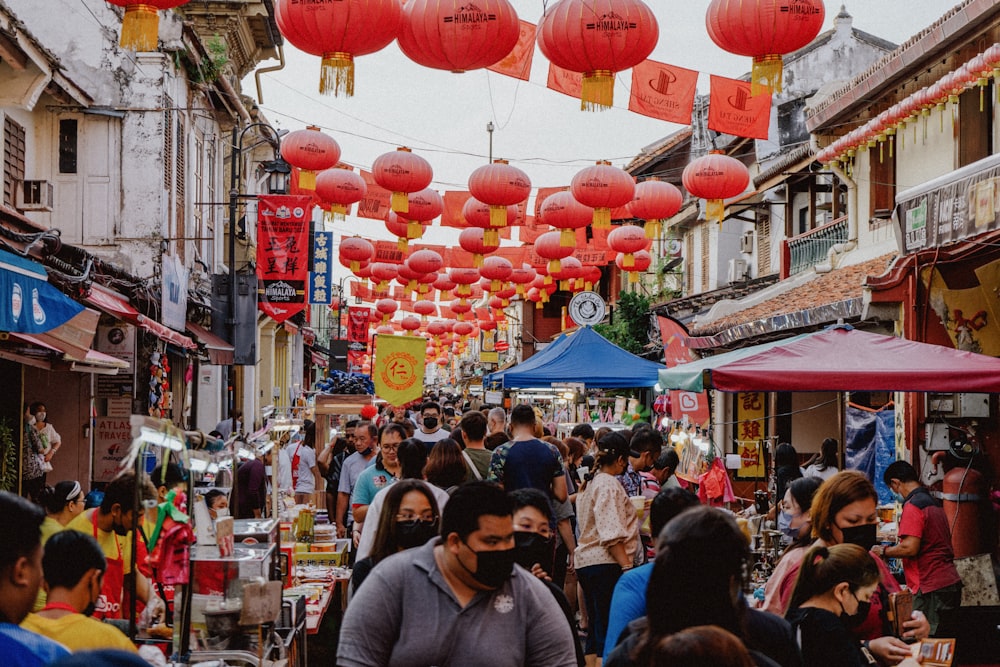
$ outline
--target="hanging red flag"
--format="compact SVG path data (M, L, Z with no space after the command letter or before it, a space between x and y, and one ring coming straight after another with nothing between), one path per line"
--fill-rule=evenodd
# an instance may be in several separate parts
M693 359L687 344L688 332L684 326L672 318L663 316L657 316L664 352L665 364L667 368L672 368L680 364L688 363ZM670 392L671 418L678 421L686 419L691 424L701 426L709 422L710 417L707 392L698 393L674 390Z
M390 204L392 193L376 183L371 172L360 170L361 175L365 182L367 189L365 196L358 203L358 210L357 215L361 217L383 221L391 209Z
M536 32L536 26L528 21L520 20L519 25L520 32L517 43L508 55L500 61L486 69L525 81L529 80L534 51Z
M443 196L444 208L440 220L441 227L450 227L464 229L469 226L466 222L462 214L463 208L467 200L471 198L471 193L467 191L446 191Z
M770 119L771 96L770 92L764 92L751 96L751 83L712 75L708 122L708 128L715 131L736 136L759 139L767 139Z
M690 125L698 77L698 72L650 60L646 60L633 68L629 110L639 114L666 121L686 125Z
M532 244L543 233L551 230L550 226L535 222L539 219L534 216L528 216L524 225L519 228L519 239L521 243L525 243Z
M580 98L582 91L582 83L583 77L582 73L567 70L550 63L547 78L547 87L556 91L575 98Z
M535 207L534 214L536 221L540 221L541 215L541 207L547 197L553 194L563 191L568 190L570 186L562 186L560 187L547 187L539 188L535 200Z
M309 271L308 231L314 203L311 195L261 195L258 200L258 245L257 250L258 308L277 322L282 322L304 309L306 304L306 288Z

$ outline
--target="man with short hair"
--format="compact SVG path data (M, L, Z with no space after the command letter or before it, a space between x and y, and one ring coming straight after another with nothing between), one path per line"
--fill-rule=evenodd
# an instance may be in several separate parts
M515 568L515 544L510 500L498 486L483 482L473 482L457 488L441 515L441 537L422 546L390 556L371 572L345 612L338 647L337 665L341 667L367 667L371 665L474 665L482 667L575 667L574 637L561 616L558 604L542 583L521 568Z
M667 488L680 488L681 486L675 475L677 467L679 466L679 457L676 451L670 447L659 456L653 466L651 473L655 479L661 490Z
M657 432L651 429L641 429L634 432L629 443L630 449L628 463L625 471L618 478L629 497L644 495L641 472L649 471L661 454L663 442L662 436Z
M221 434L222 440L227 440L235 433L241 433L243 429L242 422L243 410L236 409L231 414L229 418L221 420L216 426L214 430Z
M345 459L342 467L338 490L337 507L337 518L347 516L346 522L337 524L337 534L340 539L349 535L348 528L353 529L354 518L350 506L350 500L359 477L363 470L373 463L376 455L376 448L378 429L370 422L359 422L356 426L353 439L355 452Z
M399 424L390 422L379 431L379 450L374 463L363 470L359 476L352 493L351 508L355 524L355 532L359 532L360 526L364 524L369 506L377 493L399 479L401 467L398 456L399 444L407 437L404 428Z
M507 418L506 411L501 407L495 407L490 409L487 418L487 431L489 436L495 433L506 433L506 426Z
M31 614L23 621L22 627L57 641L73 651L112 648L136 652L136 647L121 631L112 625L90 618L100 594L107 565L103 552L94 537L75 531L63 531L56 534L46 543L42 563L48 602L39 612Z
M466 481L483 480L488 477L492 452L486 449L484 445L484 440L486 436L487 419L480 411L470 411L463 415L458 426L465 444L463 452L467 468Z
M493 451L491 459L489 480L500 483L507 492L522 488L536 488L561 503L568 498L567 484L559 451L555 446L535 438L536 415L532 407L526 404L520 404L513 409L511 415L512 440Z
M948 519L941 505L920 482L918 474L912 465L905 461L895 461L887 467L883 475L884 482L903 504L898 530L899 543L882 548L882 555L889 558L901 558L907 586L914 594L913 609L922 611L927 617L932 637L936 633L941 610L956 608L961 604L962 581L954 564L954 556Z
M571 436L582 440L585 444L585 453L592 451L595 437L595 432L592 426L587 423L582 423L576 425L571 432Z
M450 437L450 433L442 427L442 411L441 407L438 403L431 401L427 401L421 405L418 421L419 428L414 432L413 437L424 443L429 451L433 448L434 444L446 438Z
M4 519L5 538L0 541L0 653L3 665L13 667L42 667L70 654L65 648L47 638L25 629L19 625L33 608L43 576L42 560L41 527L46 515L41 507L8 492L0 492L0 515Z

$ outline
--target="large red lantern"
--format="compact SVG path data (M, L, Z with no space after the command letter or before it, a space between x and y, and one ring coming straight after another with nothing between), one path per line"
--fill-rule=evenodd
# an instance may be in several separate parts
M570 256L563 259L558 270L551 273L553 279L559 282L559 289L565 291L574 291L576 280L582 276L584 268L581 262L576 257Z
M342 239L339 250L339 254L342 259L349 261L349 269L353 272L360 270L362 262L370 261L375 252L374 246L367 240L357 236Z
M679 211L683 203L683 195L679 189L670 183L654 179L650 179L637 184L633 198L629 206L630 211L633 216L646 221L645 229L646 237L650 239L658 238L661 230L661 221L671 217Z
M408 252L408 247L407 243L409 238L420 238L423 234L424 230L424 226L418 223L414 226L412 222L401 217L393 211L388 211L385 221L386 229L392 234L398 237L397 247L404 254Z
M309 126L305 129L293 131L284 136L281 142L281 156L289 164L300 169L299 180L299 187L305 190L316 190L316 172L332 168L338 163L341 155L341 148L334 139L320 131L318 126Z
M561 232L552 231L541 234L535 241L534 245L535 251L538 255L548 261L548 272L551 273L559 270L561 265L560 260L573 254L575 248L566 246L561 243Z
M474 330L474 326L470 322L459 321L454 325L453 330L454 333L464 338L472 334Z
M480 272L483 278L488 279L490 282L488 291L492 293L500 290L503 286L503 282L509 279L513 271L513 264L508 259L498 256L486 257L480 270Z
M392 316L398 309L398 305L396 300L386 298L378 300L375 304L376 311L382 315L382 321L383 325L387 323Z
M189 0L108 0L109 3L125 8L121 34L119 44L123 48L139 52L149 52L157 50L158 40L158 24L159 20L158 11L170 9L186 4Z
M520 268L514 268L511 273L509 280L515 285L516 294L523 296L525 293L525 286L531 283L537 275L535 269L529 266L523 266Z
M475 268L453 268L448 271L449 278L456 284L455 293L461 297L468 297L472 294L471 285L479 281L480 275L479 270Z
M412 332L418 330L422 325L420 318L410 315L403 317L400 323L401 326L404 331Z
M440 270L443 265L443 260L440 254L430 249L423 249L415 252L407 258L405 263L408 267L417 272L423 274L435 273Z
M812 42L822 28L826 11L822 0L712 0L706 14L706 27L711 40L725 51L739 55L752 57L751 94L757 94L767 88L779 93L782 88L782 55L795 51Z
M706 219L722 222L725 211L724 199L731 198L743 193L749 183L749 172L746 166L738 160L724 154L720 151L714 151L686 165L682 175L682 181L685 188L692 196L706 199Z
M455 313L459 321L465 320L465 315L472 310L472 305L465 299L457 299L450 301L449 306L450 310Z
M435 281L437 280L439 273L435 271L425 274L418 279L418 294L425 295L430 292Z
M492 206L473 197L469 197L463 206L462 217L469 226L483 229L485 233L484 238L487 243L499 246L500 242L498 228L493 226L491 214ZM520 211L516 205L506 206L506 212L505 225L514 225Z
M456 283L450 279L448 273L442 271L432 285L434 288L443 293L450 292L456 287Z
M398 265L386 262L374 262L371 266L371 277L377 282L376 289L379 292L384 292L388 289L389 283L397 277L398 273Z
M426 330L428 334L435 337L438 337L447 332L447 328L444 322L439 320L428 323Z
M634 178L624 170L614 167L608 161L598 161L594 166L588 167L577 173L571 181L571 191L575 199L581 203L594 209L593 220L595 229L609 229L611 221L611 209L624 206L632 201L635 188Z
M639 274L647 270L651 263L651 257L648 251L641 250L634 253L631 266L627 266L625 255L620 253L616 258L616 264L618 268L628 273L630 283L638 282Z
M316 175L315 182L316 195L324 202L330 205L331 212L341 216L345 215L349 206L361 200L367 194L367 186L363 178L357 173L348 169L335 168L322 171Z
M593 291L595 287L600 281L602 277L602 272L600 266L589 266L584 269L583 277L584 283L584 290L589 291Z
M520 32L518 16L508 0L478 0L474 3L463 0L409 0L404 6L402 23L397 39L398 46L408 58L423 66L457 73L491 66L506 57L516 45Z
M640 0L560 0L545 12L537 27L537 42L543 54L556 66L583 74L581 110L597 110L612 107L615 74L640 64L651 54L658 40L658 24L652 11Z
M436 314L437 308L433 301L427 300L420 300L415 303L413 307L414 311L415 312L425 318L428 316Z
M352 96L354 92L354 58L381 50L396 38L401 20L401 4L399 0L340 0L336 2L303 2L299 0L278 0L275 4L276 22L281 33L288 41L302 51L322 58L319 93Z
M425 274L414 270L405 263L398 266L398 273L396 277L396 281L403 286L407 294L417 289L418 282Z
M427 225L443 212L443 199L438 192L430 188L425 188L415 192L409 193L407 197L407 212L402 217L408 221L409 229L408 238L419 238L423 232L423 226Z
M484 255L494 252L499 248L499 242L495 243L486 243L486 230L475 227L471 227L461 231L459 235L459 244L462 249L473 254L473 265L478 268L483 266L484 259Z
M508 223L508 212L507 207L519 204L527 199L531 190L531 181L525 172L511 165L505 160L497 159L491 164L482 166L473 171L468 180L469 189L474 198L489 205L491 227L505 227Z
M560 191L545 198L540 209L540 219L543 224L552 226L560 230L560 244L567 247L576 248L576 229L584 228L591 224L595 213L594 209L581 203L568 191Z
M649 242L642 228L634 225L624 225L608 233L607 244L611 250L622 254L625 268L631 270L634 254L644 249Z
M407 147L401 147L394 151L376 157L372 167L372 175L377 184L392 192L390 204L391 210L398 213L408 213L408 194L416 192L428 187L433 177L433 171L430 164L423 158L415 154Z

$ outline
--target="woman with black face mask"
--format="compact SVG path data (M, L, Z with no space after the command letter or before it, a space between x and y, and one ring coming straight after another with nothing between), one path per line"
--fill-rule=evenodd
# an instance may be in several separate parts
M357 590L374 567L384 558L407 549L421 546L439 534L439 511L435 497L426 484L416 479L405 479L395 483L385 492L386 496L378 521L374 544L370 555L355 564L351 579L351 594Z
M815 546L806 553L796 582L791 601L792 607L786 617L793 626L801 648L803 664L812 667L862 667L878 663L867 649L851 634L850 625L866 617L873 597L879 584L880 570L873 557L866 549L854 544L839 544L830 547ZM906 666L920 664L909 657L899 664Z
M842 471L824 482L814 496L810 513L815 546L829 547L840 544L856 544L868 552L878 541L877 494L873 485L863 474L856 471ZM929 635L929 625L925 616L917 610L910 620L903 622L904 632L902 638L891 636L887 613L889 594L900 590L900 586L881 558L873 557L881 575L866 616L851 620L853 635L859 640L867 642L872 653L885 664L895 664L910 653L910 648L902 639L921 639ZM790 551L784 558L799 558L799 563L791 562L780 574L781 579L773 585L768 581L769 587L778 592L781 612L786 612L790 607L792 593L805 553L794 554Z

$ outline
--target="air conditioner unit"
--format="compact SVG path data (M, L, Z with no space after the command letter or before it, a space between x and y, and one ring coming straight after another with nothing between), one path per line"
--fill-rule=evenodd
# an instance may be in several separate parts
M740 259L730 259L728 266L728 282L733 283L742 281L746 279L747 269L747 264L746 260Z
M751 230L743 233L740 240L740 252L746 254L752 254L754 249L754 240L755 232Z
M16 190L16 208L21 211L52 211L54 202L54 189L52 184L43 180L26 180L20 182Z

